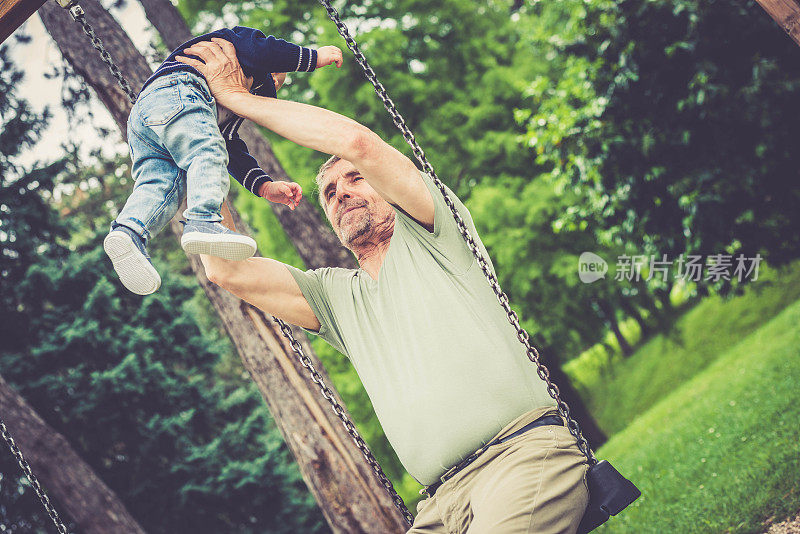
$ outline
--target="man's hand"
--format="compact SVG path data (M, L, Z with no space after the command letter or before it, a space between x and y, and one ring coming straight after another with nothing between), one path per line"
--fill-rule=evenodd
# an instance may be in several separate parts
M316 67L319 68L335 63L338 69L342 66L343 60L342 50L335 46L323 46L317 50L317 62Z
M272 202L285 204L293 210L299 203L302 196L302 190L300 185L294 182L278 181L273 182L265 182L261 187L258 195Z
M218 38L212 38L212 42L206 41L199 42L183 50L183 54L198 56L203 61L183 56L176 56L176 60L194 67L204 76L215 99L223 106L228 107L232 98L241 93L249 94L246 84L246 78L239 64L233 44L226 40Z

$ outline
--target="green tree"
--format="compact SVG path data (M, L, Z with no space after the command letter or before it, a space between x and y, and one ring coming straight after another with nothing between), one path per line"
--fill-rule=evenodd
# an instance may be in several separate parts
M58 242L66 236L66 230L44 196L53 190L53 176L63 166L59 163L48 165L35 164L30 169L18 162L21 151L33 146L40 138L49 118L47 110L39 117L25 100L17 97L15 89L24 76L9 60L7 46L0 49L0 308L4 310L0 328L3 350L19 350L30 333L26 322L21 320L17 314L9 313L17 304L11 289L18 286L24 278L26 268L37 260L43 252L59 258L66 255L66 249ZM21 482L22 474L10 453L6 451L0 458L0 526L28 533L51 522L34 491Z
M0 88L2 186L0 190L0 230L2 289L0 371L48 423L65 436L75 449L117 494L148 532L325 532L329 531L282 439L251 382L243 377L228 341L214 321L194 278L185 274L186 257L169 239L153 249L154 260L165 281L160 292L143 298L129 293L119 284L101 247L110 219L109 206L121 206L126 190L112 185L120 175L130 184L127 165L122 158L87 166L73 153L57 163L31 172L15 163L20 150L36 141L45 121L34 116L13 90L21 75L6 60L3 48ZM50 522L32 490L18 484L20 473L9 454L0 465L0 520L7 528L38 529Z
M532 22L527 35L554 59L553 70L531 82L529 107L518 118L528 125L527 141L558 185L582 190L585 199L563 215L565 224L586 220L600 241L635 247L638 254L666 254L673 260L681 254L760 254L777 266L800 254L800 239L794 229L798 224L798 159L793 144L799 132L792 113L798 109L800 70L795 60L796 48L756 4L732 4L721 2L628 0L616 3L598 0L591 2L536 3L530 8L531 20L558 20L561 28L544 31ZM731 284L724 280L717 284L702 280L699 288L727 291ZM671 285L663 283L654 290L666 306Z

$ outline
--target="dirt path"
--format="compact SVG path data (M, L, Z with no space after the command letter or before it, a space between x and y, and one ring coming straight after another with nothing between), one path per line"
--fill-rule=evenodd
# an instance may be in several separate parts
M764 534L800 534L800 512L794 517L786 520L780 523L770 525L768 530L766 530Z

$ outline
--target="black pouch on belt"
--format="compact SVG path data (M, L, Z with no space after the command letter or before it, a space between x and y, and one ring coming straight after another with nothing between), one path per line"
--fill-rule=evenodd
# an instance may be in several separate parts
M601 460L590 467L587 473L587 483L589 491L589 503L577 531L578 534L584 534L591 531L608 520L611 515L616 515L639 497L641 493L635 485L623 476L609 463L605 460Z

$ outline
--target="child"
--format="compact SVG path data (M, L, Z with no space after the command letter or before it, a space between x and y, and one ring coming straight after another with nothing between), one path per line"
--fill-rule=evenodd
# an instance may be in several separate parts
M178 211L184 195L187 199L187 209L182 213L185 219L181 245L187 253L216 255L230 260L243 260L252 256L257 248L252 238L232 231L221 224L220 210L229 190L229 173L253 194L295 209L303 194L297 183L272 180L259 166L236 133L243 120L228 110L217 105L203 76L193 67L175 59L183 50L200 41L209 41L215 37L230 41L236 49L239 62L253 94L275 98L287 71L313 72L316 68L336 63L340 68L342 61L341 49L327 45L317 50L299 46L271 36L267 37L259 30L238 26L231 29L222 29L194 38L176 49L144 84L130 113L127 126L132 163L133 190L104 241L104 248L124 286L136 294L145 295L155 292L162 282L146 251L148 240L162 230Z

